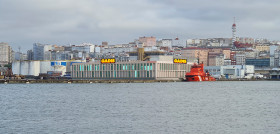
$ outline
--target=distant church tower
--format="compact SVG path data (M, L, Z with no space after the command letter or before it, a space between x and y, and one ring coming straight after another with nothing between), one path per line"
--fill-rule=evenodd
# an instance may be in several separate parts
M233 45L236 40L236 30L235 17L234 18L234 22L232 26L232 43Z

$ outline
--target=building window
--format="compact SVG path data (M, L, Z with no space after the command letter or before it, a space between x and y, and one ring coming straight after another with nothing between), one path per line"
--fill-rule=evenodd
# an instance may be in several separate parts
M147 70L146 64L144 64L144 70Z

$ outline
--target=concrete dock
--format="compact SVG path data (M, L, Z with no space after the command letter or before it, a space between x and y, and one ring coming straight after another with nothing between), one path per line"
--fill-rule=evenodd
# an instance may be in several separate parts
M76 83L145 83L162 82L182 82L182 80L58 80L54 79L42 80L33 80L35 79L29 80L24 79L22 80L0 80L0 83L3 84L21 84L25 83L29 84L36 83L69 83L67 84Z

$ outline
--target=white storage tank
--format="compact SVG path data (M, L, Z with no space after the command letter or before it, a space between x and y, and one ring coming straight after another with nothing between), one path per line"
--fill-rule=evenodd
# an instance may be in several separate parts
M12 64L12 68L13 74L15 74L19 75L20 73L20 61L14 61Z
M30 75L39 76L40 70L40 61L33 61L29 62L29 68L28 75Z
M20 71L21 75L29 75L28 71L29 73L29 71L28 67L29 69L29 65L30 61L22 61L20 64Z

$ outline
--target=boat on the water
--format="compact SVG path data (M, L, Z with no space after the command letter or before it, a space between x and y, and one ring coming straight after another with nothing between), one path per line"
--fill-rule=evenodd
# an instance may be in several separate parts
M191 68L190 72L187 72L185 76L186 81L216 81L216 79L210 75L208 71L204 72L204 67L203 63L198 64L194 63L195 64L191 66Z

